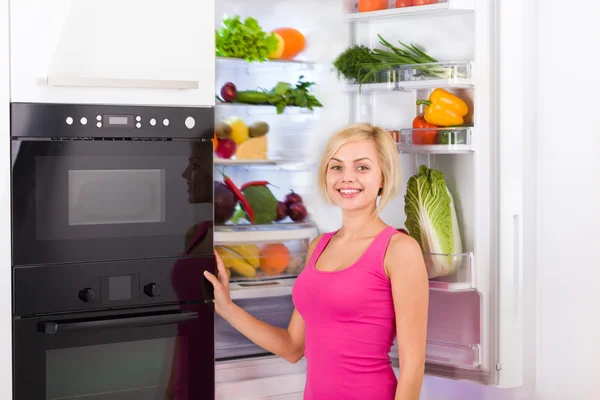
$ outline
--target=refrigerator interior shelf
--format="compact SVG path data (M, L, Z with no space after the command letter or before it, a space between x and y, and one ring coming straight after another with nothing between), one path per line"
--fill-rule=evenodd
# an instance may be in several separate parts
M266 279L254 278L253 281L234 278L232 276L230 283L230 295L232 300L286 296L291 295L293 286L295 282L295 276L286 277L285 275L279 275L278 277L271 279Z
M216 66L220 69L228 69L245 71L250 74L257 73L288 72L314 70L316 66L315 62L300 60L270 60L262 62L255 61L249 62L241 58L223 57L216 57Z
M268 104L258 104L236 103L217 102L216 105L217 110L234 112L238 114L243 111L247 116L260 115L277 115L277 110L275 106ZM312 111L306 108L294 106L286 106L283 112L283 114L291 115L312 114L316 109Z
M215 226L214 233L214 244L247 243L265 242L272 241L281 241L307 239L311 239L319 235L315 222L304 222L302 223L276 223L260 225L245 224L239 225L221 225Z
M442 0L437 4L396 8L390 8L378 11L364 12L351 12L346 14L346 18L348 22L372 22L384 18L399 18L423 15L427 16L450 15L459 15L473 12L475 8L475 0ZM352 0L345 1L353 4L357 2Z
M429 284L430 290L434 290L450 292L470 291L475 289L474 253L450 254L424 253L424 259L428 271L438 270L442 266L453 265L457 268L455 273L447 276L442 276L429 279Z
M216 166L224 166L248 168L251 167L253 170L257 168L264 168L281 170L302 171L309 169L315 165L314 161L309 160L289 159L285 158L265 159L226 159L214 157L213 164Z
M471 127L449 127L445 128L413 128L401 129L399 135L399 140L397 145L399 153L436 154L456 154L469 153L473 152L472 141L472 131Z

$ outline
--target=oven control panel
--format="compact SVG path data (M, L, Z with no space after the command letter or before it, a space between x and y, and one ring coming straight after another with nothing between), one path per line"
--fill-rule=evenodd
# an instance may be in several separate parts
M12 103L11 108L11 137L54 137L67 138L90 137L166 137L188 139L212 139L214 132L214 108L202 107L168 107L146 106L60 104L38 103Z
M29 316L39 314L108 309L137 306L202 302L213 302L212 286L203 275L205 269L214 273L216 266L214 255L208 256L120 261L96 263L14 267L13 280L15 316Z

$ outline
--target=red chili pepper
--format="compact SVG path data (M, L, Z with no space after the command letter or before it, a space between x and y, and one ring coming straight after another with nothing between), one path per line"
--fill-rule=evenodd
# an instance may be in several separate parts
M223 174L224 178L224 183L232 190L234 194L240 202L248 215L253 225L255 221L254 213L249 203L242 192L240 190L232 181L230 178Z
M271 184L267 181L250 181L252 182L248 182L241 186L241 189L242 191L249 187L254 186L265 186Z

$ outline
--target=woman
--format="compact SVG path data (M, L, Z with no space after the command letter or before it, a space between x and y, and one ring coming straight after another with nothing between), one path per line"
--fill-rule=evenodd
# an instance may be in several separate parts
M333 136L326 146L319 169L320 188L328 200L342 209L343 223L339 230L321 235L310 244L306 266L296 281L292 294L295 307L289 326L285 329L271 326L251 316L233 303L229 295L229 282L222 261L217 257L218 278L206 271L205 275L214 287L216 312L243 334L259 346L294 363L307 356L307 379L304 394L305 400L365 400L415 400L419 398L424 371L428 301L428 278L420 247L416 241L383 222L378 214L385 205L399 190L401 175L396 145L387 131L367 124L355 124L347 127ZM388 354L396 336L399 353L400 373L398 380L393 372Z

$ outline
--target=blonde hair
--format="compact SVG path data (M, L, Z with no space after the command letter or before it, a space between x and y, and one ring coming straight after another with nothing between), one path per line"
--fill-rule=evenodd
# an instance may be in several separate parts
M371 125L367 123L355 123L347 126L333 135L326 144L321 159L318 171L318 175L319 189L329 203L333 203L327 192L326 176L328 169L328 164L335 153L344 145L348 143L364 140L372 140L375 144L382 173L382 189L380 192L380 199L376 209L377 213L381 212L387 203L398 194L401 185L402 173L396 144L390 133L380 127Z

